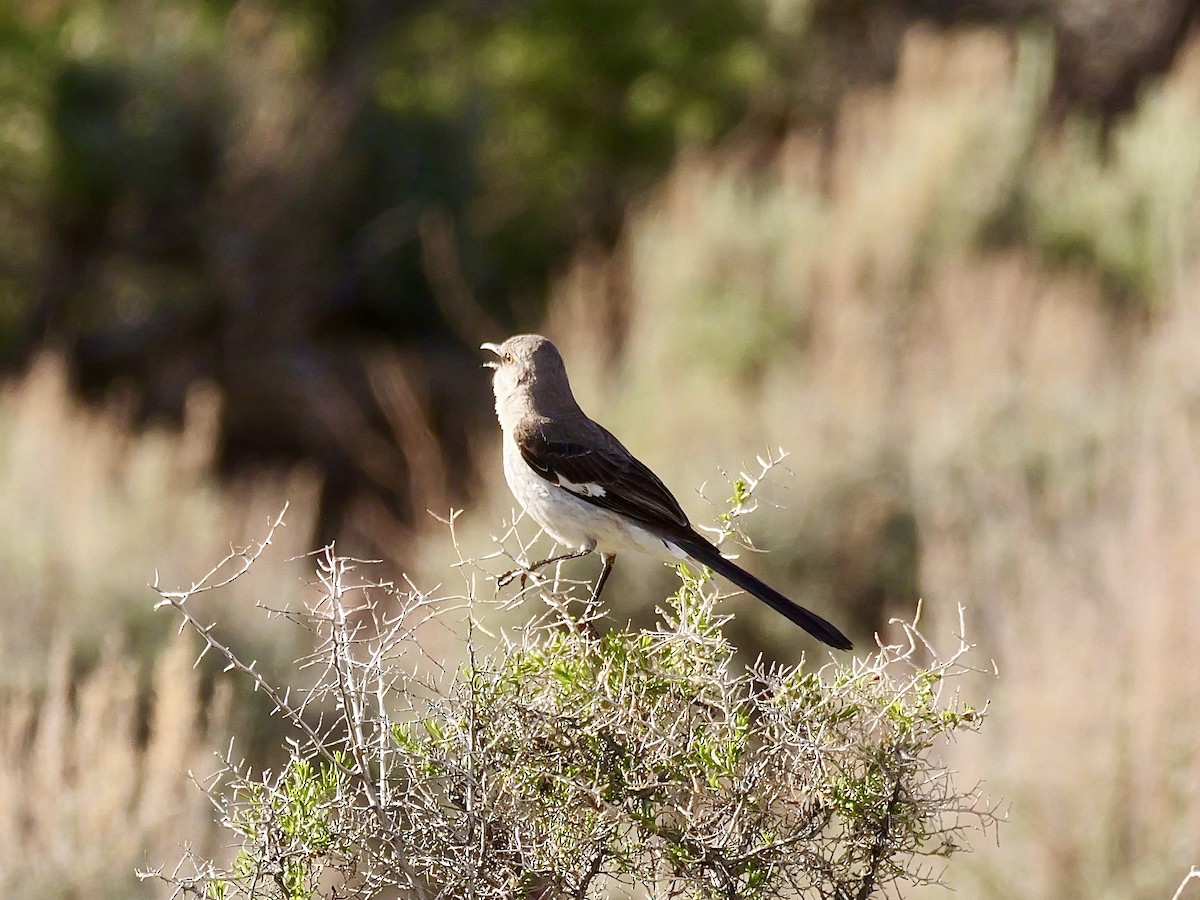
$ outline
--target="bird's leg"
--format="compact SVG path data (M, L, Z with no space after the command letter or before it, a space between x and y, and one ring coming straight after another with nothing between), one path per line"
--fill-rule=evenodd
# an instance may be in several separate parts
M588 605L588 613L589 617L597 604L602 591L615 563L616 553L602 553L601 552L602 569L597 581Z
M593 552L594 546L558 555L543 560L526 567L519 567L500 576L497 580L497 587L504 587L519 575L522 579L522 585L524 585L524 580L528 574L535 572L548 565L559 562L583 557Z

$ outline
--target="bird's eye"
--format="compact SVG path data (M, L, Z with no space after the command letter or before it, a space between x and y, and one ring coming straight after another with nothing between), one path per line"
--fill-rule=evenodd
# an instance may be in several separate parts
M512 353L507 352L503 354L502 359L504 363L509 364L514 363L514 358Z

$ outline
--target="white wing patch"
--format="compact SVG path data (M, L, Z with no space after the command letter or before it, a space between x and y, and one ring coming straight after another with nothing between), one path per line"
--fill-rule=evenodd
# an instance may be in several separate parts
M603 497L606 493L605 489L601 486L595 483L584 483L578 484L570 481L560 474L556 474L557 484L561 487L575 494L588 497Z

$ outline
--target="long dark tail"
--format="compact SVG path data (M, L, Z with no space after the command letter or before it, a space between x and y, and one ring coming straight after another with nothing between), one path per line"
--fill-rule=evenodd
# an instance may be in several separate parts
M718 549L698 534L694 532L683 539L671 538L671 542L677 545L696 561L710 568L742 589L756 597L819 640L836 649L852 650L852 643L841 631L824 619L799 605L721 555Z

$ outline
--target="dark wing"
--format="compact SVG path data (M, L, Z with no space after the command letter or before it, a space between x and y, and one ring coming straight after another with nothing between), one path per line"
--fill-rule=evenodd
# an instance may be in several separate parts
M586 442L549 437L542 428L533 427L519 430L515 436L523 459L541 477L590 503L657 529L672 531L691 528L686 515L675 498L655 474L631 454L607 431L596 425L598 440Z

